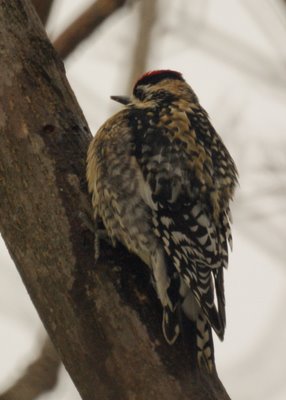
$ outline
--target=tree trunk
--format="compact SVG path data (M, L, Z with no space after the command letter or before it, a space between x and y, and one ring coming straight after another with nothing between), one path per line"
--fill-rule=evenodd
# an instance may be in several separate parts
M154 399L176 400L229 399L215 372L211 375L196 370L192 347L180 340L173 346L166 345L161 332L162 312L149 281L145 268L139 260L120 247L116 249L104 246L99 262L95 265L93 258L93 236L81 222L80 212L90 212L89 199L86 193L85 168L86 151L91 137L86 122L66 79L63 65L47 38L39 19L29 1L20 0L0 1L0 199L0 229L7 246L35 306L65 366L84 400L134 399L139 400Z
M33 4L44 26L45 25L46 25L50 12L51 9L53 4L53 0L32 0L32 4Z

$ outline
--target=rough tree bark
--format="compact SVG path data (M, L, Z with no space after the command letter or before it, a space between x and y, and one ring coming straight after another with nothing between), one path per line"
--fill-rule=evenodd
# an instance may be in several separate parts
M179 341L171 347L164 342L161 330L161 311L142 264L123 249L103 248L100 261L95 265L93 259L93 236L81 223L80 212L89 210L89 199L86 193L85 170L85 155L91 136L85 120L66 79L63 65L50 43L29 0L12 0L8 2L0 0L0 199L0 229L7 246L35 306L65 366L84 400L122 399L185 400L229 399L215 372L211 375L196 370L192 345Z
M50 12L51 8L52 8L53 0L32 0L32 2L44 26L45 25L46 25Z

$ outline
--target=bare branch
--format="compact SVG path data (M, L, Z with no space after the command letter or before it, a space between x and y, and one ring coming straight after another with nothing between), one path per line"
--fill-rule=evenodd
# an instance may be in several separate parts
M41 394L42 394L53 389L57 382L59 368L61 364L60 360L49 338L47 337L43 345L42 351L37 360L33 362L30 366L28 366L21 378L10 388L0 396L0 400L32 400Z
M44 26L45 26L47 22L50 12L51 9L53 4L53 0L32 0L32 2Z
M72 51L85 39L100 25L111 15L125 4L126 0L97 0L62 33L54 42L54 46L55 48L63 59L69 56Z
M157 0L145 0L138 3L139 11L139 26L136 43L134 51L131 74L130 73L129 85L132 90L135 81L146 71L149 51L150 48L152 29L156 19Z

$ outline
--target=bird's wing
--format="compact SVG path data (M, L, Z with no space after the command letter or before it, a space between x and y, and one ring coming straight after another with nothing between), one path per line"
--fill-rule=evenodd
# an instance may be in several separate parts
M221 267L227 265L227 235L229 231L229 224L226 211L214 209L218 208L214 165L210 151L197 139L201 133L194 129L187 114L181 113L177 121L163 124L150 125L147 129L135 138L134 154L142 173L142 189L147 184L150 189L152 202L154 231L157 237L161 240L171 268L175 268L172 272L174 279L171 281L169 291L177 302L174 287L178 287L178 275L183 278L194 294L211 324L219 336L223 337L225 321L224 304L223 271ZM218 312L213 298L215 289L218 305Z

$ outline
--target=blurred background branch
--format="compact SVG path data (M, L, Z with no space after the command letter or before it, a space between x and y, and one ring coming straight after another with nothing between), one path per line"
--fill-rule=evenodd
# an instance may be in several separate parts
M157 0L142 0L138 5L138 16L139 20L138 25L137 39L135 44L133 56L131 58L131 64L132 68L130 73L130 77L128 81L129 85L127 93L129 93L133 87L136 81L147 69L148 58L150 50L151 42L152 30L158 17L157 12Z
M54 47L58 52L60 56L64 59L68 57L73 50L85 39L99 26L110 16L116 11L122 7L126 2L126 0L97 0L89 7L75 20L71 24L54 42Z
M206 26L201 24L199 20L185 15L182 20L182 25L178 30L178 34L183 42L187 43L191 41L193 45L201 52L205 52L220 61L226 62L234 68L244 73L254 79L258 80L265 85L273 87L273 85L279 90L283 90L286 83L285 67L279 58L275 59L271 58L254 46L249 44L243 40L223 31L219 27L211 25L210 23Z
M34 400L40 395L53 389L57 383L59 368L61 364L60 360L54 347L49 338L47 336L42 347L41 353L37 359L27 367L23 374L10 388L0 395L0 400Z

